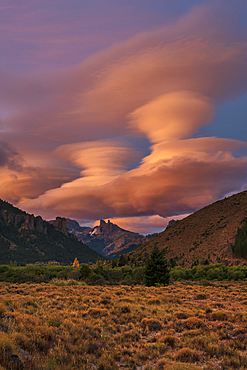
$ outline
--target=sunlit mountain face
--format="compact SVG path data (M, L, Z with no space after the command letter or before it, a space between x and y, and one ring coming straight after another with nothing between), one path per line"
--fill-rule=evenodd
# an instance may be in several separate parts
M38 3L24 0L20 3L4 0L0 4L1 32L0 46L3 51L0 68L0 198L8 201L26 211L49 220L59 216L79 221L80 225L96 226L99 220L110 220L124 229L143 234L163 231L171 218L179 219L218 199L245 189L247 182L247 134L246 130L247 104L247 54L246 1L183 1L143 0L119 2L93 0L88 3L71 0L68 5L59 1Z

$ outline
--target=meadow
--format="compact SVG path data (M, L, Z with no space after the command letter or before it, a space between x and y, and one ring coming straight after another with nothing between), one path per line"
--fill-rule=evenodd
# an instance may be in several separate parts
M146 287L142 285L87 285L82 281L77 281L77 285L55 285L56 281L36 284L0 282L0 369L69 370L75 369L112 370L118 369L157 370L188 370L247 369L247 363L247 281L177 281L165 287Z

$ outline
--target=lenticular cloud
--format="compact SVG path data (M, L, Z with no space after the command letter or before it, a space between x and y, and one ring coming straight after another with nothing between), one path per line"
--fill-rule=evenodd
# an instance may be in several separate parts
M42 82L43 90L49 92L49 105L44 98L40 107L20 113L19 117L28 132L30 122L37 122L32 125L33 143L40 144L33 148L38 154L38 146L49 147L47 157L42 153L43 171L48 170L47 162L51 159L62 167L76 171L78 177L61 182L60 186L51 188L22 203L22 207L31 212L41 213L45 218L60 215L82 219L92 219L119 217L152 217L156 215L164 217L188 213L232 191L239 191L247 182L247 158L234 156L234 152L247 147L245 142L214 137L193 138L201 127L214 123L215 109L220 102L234 97L247 90L247 61L246 34L239 30L235 19L230 23L232 8L228 4L222 13L218 5L206 6L196 7L187 15L174 24L139 35L90 58L82 64L70 69L63 74L55 73L47 83ZM133 139L143 137L149 142L149 155L141 155L143 148L133 146ZM33 120L38 114L39 120ZM28 159L32 153L26 153Z

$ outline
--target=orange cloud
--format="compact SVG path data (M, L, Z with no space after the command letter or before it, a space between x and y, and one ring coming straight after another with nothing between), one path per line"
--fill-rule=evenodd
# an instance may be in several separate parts
M65 182L69 182L78 177L78 171L74 169L68 169L56 167L31 167L23 166L20 168L6 168L0 169L0 190L1 198L7 200L12 203L19 206L24 202L37 197L50 189L58 187Z
M78 179L76 183L79 182L80 186L87 185L98 185L106 183L125 172L127 165L132 162L137 160L140 155L137 151L125 146L121 142L111 141L102 141L97 141L64 145L56 149L56 154L65 159L78 168L83 169L81 172L81 179Z
M165 150L160 160L150 162L148 156L144 159L143 163L137 168L114 177L103 183L94 183L93 187L82 178L63 185L59 188L50 190L36 199L28 201L22 205L27 210L43 211L45 213L62 214L68 217L76 217L80 219L94 219L105 218L106 213L109 218L120 216L124 217L150 215L158 215L162 217L167 217L182 213L189 213L220 197L238 187L240 183L246 183L246 174L247 158L235 158L230 154L229 149L240 149L247 144L233 140L214 138L212 144L210 138L200 139L191 139L187 142L178 140L174 142L173 155L165 155ZM185 150L189 147L193 155ZM196 156L194 150L202 155ZM179 150L180 142L183 149Z
M247 184L247 158L234 156L234 151L246 148L246 143L234 140L217 138L191 138L201 127L213 123L214 111L217 104L240 94L247 89L247 38L236 22L231 26L227 19L231 19L232 6L226 5L221 15L218 5L196 7L186 16L175 23L147 33L142 33L131 39L93 56L79 65L60 71L54 71L27 79L4 79L4 84L0 88L0 96L8 108L15 104L15 114L7 119L6 141L13 143L20 154L24 156L27 163L42 163L45 168L44 173L49 179L48 163L57 163L64 168L65 178L60 172L56 181L45 181L32 192L26 183L35 184L34 177L28 175L25 181L18 175L13 187L6 192L8 181L0 189L0 194L21 201L28 198L21 206L27 211L41 213L44 217L51 218L59 215L73 218L93 220L101 218L136 217L167 217L191 212L232 191L237 191ZM142 148L134 147L133 141L139 134L150 141L150 155L140 156ZM138 158L141 162L133 168Z
M218 162L226 160L235 160L235 159L231 152L247 148L247 143L236 140L213 137L203 137L199 138L193 138L181 140L172 140L163 142L156 144L151 147L152 151L151 154L143 158L139 171L145 173L151 168L156 167L165 160L176 160L185 158L189 158L195 161L211 162L212 161Z
M174 24L150 32L142 33L127 41L89 58L84 62L72 68L44 73L26 79L6 76L6 71L1 75L3 83L0 89L0 98L4 99L7 105L18 109L17 115L11 118L11 125L19 134L19 141L25 140L23 133L32 137L35 147L42 142L53 142L53 150L60 140L64 143L114 138L127 133L132 134L129 130L127 117L134 112L139 112L158 105L163 95L177 93L190 92L190 104L200 97L205 110L208 103L206 115L201 125L206 124L212 113L212 104L234 97L245 89L247 84L246 67L247 57L246 38L240 32L238 38L229 36L230 28L235 35L237 31L224 21L220 22L221 14L217 14L217 7L195 8L190 14ZM206 26L209 22L211 26L211 33Z
M208 98L203 97L199 94L188 91L178 91L159 96L154 100L139 108L130 114L130 118L133 126L136 127L148 137L151 142L156 143L174 139L182 139L187 137L194 133L199 128L211 122L214 110Z

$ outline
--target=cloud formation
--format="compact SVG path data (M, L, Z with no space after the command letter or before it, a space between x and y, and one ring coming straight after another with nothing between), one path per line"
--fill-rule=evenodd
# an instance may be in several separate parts
M149 138L150 142L157 143L170 140L187 138L195 132L199 128L211 122L213 116L214 110L208 98L202 97L198 93L187 91L177 91L159 96L154 100L139 108L130 114L130 118L133 126L135 126Z
M21 169L21 159L18 155L6 142L0 141L0 167L6 167L10 169Z
M215 109L223 101L231 100L247 90L247 33L239 21L241 14L234 14L235 7L220 1L194 7L188 14L174 23L152 31L141 33L130 39L93 56L75 67L10 80L6 94L4 87L0 88L0 97L8 114L5 120L7 128L4 133L5 141L11 143L26 161L28 167L36 168L35 175L17 175L12 187L9 179L0 184L0 196L11 199L28 211L50 219L58 215L84 220L94 220L102 218L136 217L140 219L147 217L150 221L189 213L233 191L239 191L247 185L247 158L234 154L242 150L247 150L247 142L215 137L195 137L200 128L214 123ZM133 142L144 136L150 142L149 153L142 146L134 147ZM4 164L7 150L2 147ZM239 10L244 2L238 0Z

